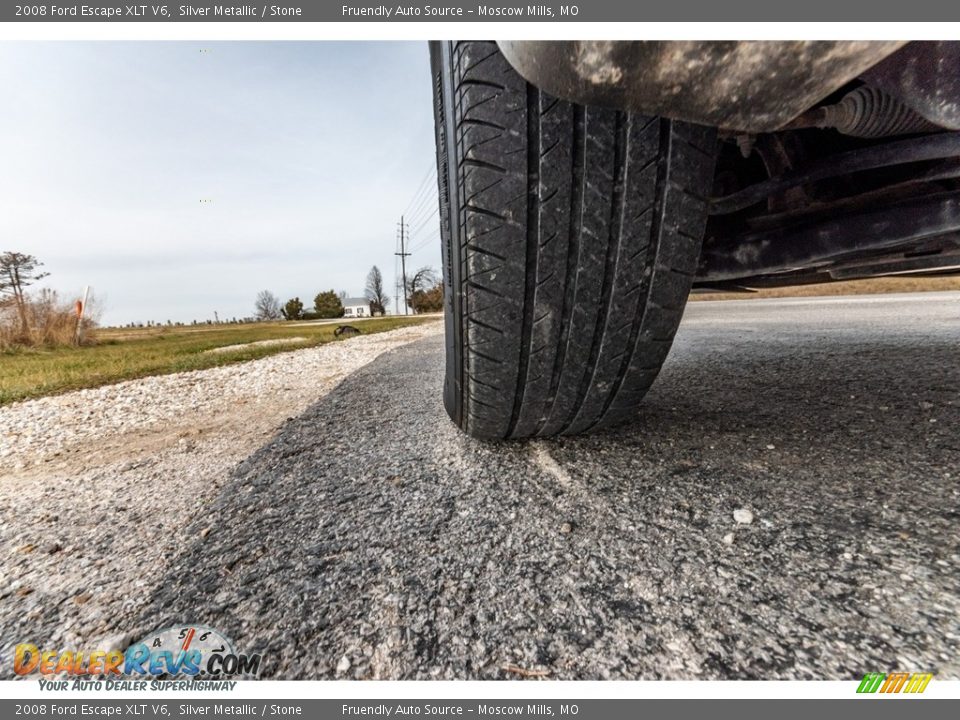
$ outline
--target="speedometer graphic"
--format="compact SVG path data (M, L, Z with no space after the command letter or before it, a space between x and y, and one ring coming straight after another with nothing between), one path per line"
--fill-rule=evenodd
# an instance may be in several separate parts
M163 628L149 634L130 646L125 654L127 667L137 674L152 675L159 678L197 678L210 679L222 677L255 677L259 669L260 655L237 654L230 638L215 628L197 624L185 624Z

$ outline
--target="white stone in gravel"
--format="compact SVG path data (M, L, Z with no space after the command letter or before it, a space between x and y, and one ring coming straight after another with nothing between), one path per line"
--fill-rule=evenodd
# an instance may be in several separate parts
M739 524L751 524L754 518L752 511L748 508L745 507L736 509L733 513L734 520Z
M275 339L252 342L219 347L205 351L205 354L220 354L253 348L300 344L307 341L307 337L298 336L296 337Z

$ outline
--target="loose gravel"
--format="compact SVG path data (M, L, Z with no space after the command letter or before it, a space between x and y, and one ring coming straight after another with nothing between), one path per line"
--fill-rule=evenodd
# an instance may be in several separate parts
M430 323L289 352L241 364L141 379L18 403L0 409L0 658L9 657L14 644L30 640L62 647L86 647L92 642L123 643L113 619L136 608L179 545L182 531L220 491L233 467L266 441L287 418L298 416L350 374L377 360L384 352L442 332L442 323Z
M126 456L137 445L136 438L153 447L158 435L162 442L220 433L228 426L232 432L264 434L275 426L277 418L296 414L348 375L386 351L443 329L437 322L325 344L314 348L280 354L242 364L138 379L0 407L0 477L9 469L20 471L39 464L51 463L55 468L101 464L112 448Z

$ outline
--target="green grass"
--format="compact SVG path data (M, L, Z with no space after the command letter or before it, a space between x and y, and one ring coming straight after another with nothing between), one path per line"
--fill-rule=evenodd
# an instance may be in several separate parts
M0 405L81 388L90 388L134 378L233 364L283 352L340 340L332 334L338 323L319 325L297 322L256 323L256 324L133 329L119 328L102 329L97 332L98 344L79 348L35 349L18 349L0 353ZM435 320L427 317L387 317L352 322L366 335ZM226 353L205 353L213 348L259 341L304 337L302 343L248 348Z

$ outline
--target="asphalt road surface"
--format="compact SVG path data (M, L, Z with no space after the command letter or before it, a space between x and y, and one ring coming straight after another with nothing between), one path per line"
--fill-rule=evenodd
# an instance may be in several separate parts
M243 650L265 652L264 676L287 678L432 678L853 679L871 671L933 671L942 679L960 674L960 294L691 303L668 362L632 425L587 437L489 444L460 435L441 409L442 341L438 335L391 352L355 374L305 413L289 420L269 443L242 463L205 518L195 519L188 532L213 528L172 561L171 571L141 609L144 626L195 620L225 630Z

